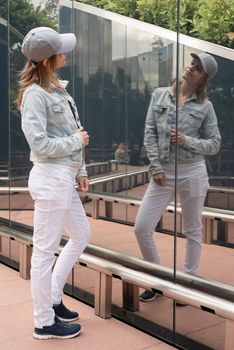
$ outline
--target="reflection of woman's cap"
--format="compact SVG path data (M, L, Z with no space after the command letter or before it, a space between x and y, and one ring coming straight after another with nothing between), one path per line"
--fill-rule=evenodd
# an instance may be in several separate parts
M72 33L60 34L51 28L47 27L38 27L29 31L29 32L25 37L23 41L21 50L23 54L27 59L35 62L39 62L52 56L61 53L65 53L69 52L73 50L76 44L76 36Z
M214 77L217 72L218 68L218 65L216 61L212 55L203 52L201 53L191 53L191 56L195 59L199 59L201 63L203 70L207 73L208 77L209 81L210 80Z

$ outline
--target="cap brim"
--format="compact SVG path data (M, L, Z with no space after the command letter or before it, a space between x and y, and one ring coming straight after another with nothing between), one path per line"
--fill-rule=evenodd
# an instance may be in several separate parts
M56 53L67 53L71 51L75 48L76 42L76 36L72 33L68 33L64 34L60 34L62 40L62 44L58 52Z
M205 68L202 60L199 56L199 55L195 53L191 53L191 55L194 59L198 59L199 60L202 67L202 68L207 75L208 73Z
M191 53L191 56L196 59L199 59L200 60L199 56L195 53Z

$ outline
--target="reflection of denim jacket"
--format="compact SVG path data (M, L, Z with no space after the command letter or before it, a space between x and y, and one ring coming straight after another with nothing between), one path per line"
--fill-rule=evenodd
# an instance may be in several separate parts
M31 84L25 91L23 95L21 114L22 114L22 128L31 150L30 160L35 163L45 163L66 165L78 168L78 176L87 176L83 155L83 149L84 147L82 138L75 130L80 127L80 123L78 113L74 101L64 88L60 92L55 91L50 93L36 84ZM61 82L64 86L67 82Z
M185 134L185 143L183 147L178 147L178 161L187 163L200 161L204 159L204 155L211 155L216 154L219 150L221 138L217 124L217 118L212 103L207 99L202 103L198 103L194 93L191 99L186 101L183 107L178 111L178 131ZM175 114L175 99L170 88L157 88L153 93L147 115L145 127L145 135L144 142L150 163L150 170L155 174L163 171L163 164L167 163L174 160L173 146L170 141L170 135L173 118Z
M127 150L125 150L117 149L115 152L115 160L116 160L118 164L128 164L129 160L128 154Z

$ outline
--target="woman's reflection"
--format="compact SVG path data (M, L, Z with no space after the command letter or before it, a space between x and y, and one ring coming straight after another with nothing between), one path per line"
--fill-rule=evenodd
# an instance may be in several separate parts
M178 145L177 160L177 187L181 202L183 223L183 231L186 237L186 255L184 265L184 272L195 275L199 267L202 241L202 211L208 187L208 178L204 155L213 155L218 152L221 139L217 123L216 115L212 103L207 99L206 87L209 80L213 78L217 71L217 64L213 56L205 53L191 54L193 60L185 69L179 86L178 97L178 132L176 132L176 84L166 88L157 88L153 93L146 120L144 142L149 160L152 177L136 218L135 233L143 256L145 260L159 264L160 260L159 255L153 236L153 232L164 211L174 197L175 175L175 164L176 144ZM156 293L150 290L145 290L140 296L140 301L153 301L156 297Z

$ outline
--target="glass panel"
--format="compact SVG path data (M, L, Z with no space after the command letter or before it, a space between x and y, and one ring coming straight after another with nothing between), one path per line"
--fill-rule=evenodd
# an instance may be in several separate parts
M21 130L21 118L15 102L17 97L18 87L18 72L22 69L25 60L20 50L23 37L26 33L22 23L18 21L12 22L15 15L14 7L10 0L10 23L14 24L15 31L10 32L10 89L10 148L11 166L10 175L12 188L16 187L18 188L11 195L10 205L11 207L11 220L24 223L32 224L31 218L32 202L28 193L23 193L22 188L27 187L27 182L28 174L32 166L29 160L29 148L27 143ZM27 216L29 220L27 223Z
M60 33L65 33L74 32L73 27L74 27L72 9L72 2L69 2L70 7L64 6L59 1L58 6L58 10L56 7L56 14L54 26ZM73 96L74 94L74 83L75 77L74 73L73 68L74 57L76 57L76 48L72 53L68 53L66 59L66 64L61 70L60 68L59 74L61 78L68 81L67 89L69 93Z
M25 63L25 59L21 52L21 47L22 39L30 29L40 26L49 26L58 29L57 16L57 6L54 2L50 4L45 0L38 3L34 1L25 2L23 6L17 7L15 1L9 0L10 16L10 20L11 28L9 41L10 47L10 54L9 58L10 68L10 85L9 89L10 101L10 157L11 167L10 171L11 187L13 191L11 195L10 203L11 209L11 221L33 226L33 202L27 190L27 184L29 172L32 167L32 164L29 158L29 148L25 138L21 129L21 121L20 114L15 103L18 91L18 73L22 70ZM69 68L67 68L66 77L69 73Z
M0 220L5 219L9 220L9 155L9 118L8 107L9 91L8 87L9 73L8 48L8 33L9 29L8 24L8 1L5 1L0 7L0 77L1 75L0 84L0 103L1 107L0 130L0 196ZM3 248L2 244L1 251Z
M198 154L204 154L210 187L207 193L205 201L205 207L202 214L203 227L202 232L203 240L201 248L202 252L199 269L191 273L212 281L218 281L217 285L224 287L228 284L234 286L232 274L228 268L234 268L232 223L225 221L225 214L234 215L229 200L232 196L233 186L231 179L233 172L232 144L233 136L233 124L230 117L233 106L232 90L234 77L228 73L234 68L233 60L225 58L225 48L219 51L224 57L216 55L217 50L207 43L202 51L198 41L197 46L191 47L187 45L180 46L179 60L179 70L181 74L186 66L190 65L192 51L198 54L205 51L212 55L217 61L219 68L216 77L208 82L207 91L216 113L222 140L220 151L214 155L205 155L210 152L205 147L206 143L214 141L214 136L207 136L212 130L214 123L207 128L207 121L212 115L212 110L205 101L201 103L197 101L193 108L194 112L202 116L202 124L192 125L188 131L188 135L194 126L201 132L199 136L189 135L197 139L203 139L205 152L196 151L193 158ZM182 335L188 338L188 342L196 341L199 349L208 346L209 348L223 350L227 345L227 332L225 337L225 319L190 306L175 307L175 320L176 342L180 343L178 338ZM191 201L194 197L193 204L189 211L189 201L187 200L183 209L184 223L181 228L188 233L184 235L187 240L177 237L177 272L183 269L181 262L181 250L185 251L185 271L190 265L192 269L199 258L200 249L196 242L200 235L198 223L192 229L191 224L194 220L197 208L203 204L198 202L202 195L198 188L202 188L205 179L200 172L189 191ZM177 187L178 191L183 193L186 183L184 183L184 188L179 189L180 183L180 168L181 164L178 160L178 178ZM209 218L216 213L220 213L220 221ZM183 107L178 111L179 118L178 131L180 131L180 116L183 112ZM177 205L180 206L182 198L178 197ZM218 306L214 303L211 307L216 311ZM191 69L193 81L195 72ZM189 99L186 106L189 113ZM188 112L186 119L190 118ZM187 230L190 225L191 232ZM177 101L182 101L180 96ZM188 78L187 83L191 85ZM217 264L217 253L219 263ZM190 321L185 323L184 319ZM196 96L200 96L198 91ZM190 184L192 178L190 174ZM195 184L199 182L199 187ZM196 193L193 192L196 187Z
M111 145L115 148L120 141L124 142L123 148L132 160L127 166L128 176L133 169L139 170L138 174L126 179L117 180L96 185L95 191L108 192L121 192L117 194L128 199L135 197L140 200L136 206L122 203L117 196L113 203L104 200L99 202L99 214L110 220L119 220L134 223L139 204L149 181L149 176L142 180L140 170L144 169L148 161L143 148L141 152L145 118L151 94L156 87L170 86L176 75L176 42L168 39L168 34L158 35L156 29L143 30L144 24L139 24L137 29L128 23L127 18L125 23L118 23L116 17L109 23L111 16L107 18L95 16L87 12L75 11L80 33L78 55L80 55L78 62L81 66L78 73L80 77L78 97L81 102L83 116L95 138L101 142L94 141L99 149L99 159L103 159L103 149ZM93 236L93 243L141 257L133 232L132 228L121 226L121 230L112 222L108 236L102 234L102 223L98 221L94 223ZM156 237L161 255L161 264L173 268L174 259L173 236L164 234L174 232L174 223L173 204L171 204L160 221ZM231 179L227 170L227 160L224 164L225 154L221 150L221 154L208 158L207 163L211 186L225 187L227 182L232 186ZM211 267L214 261L217 246L208 244L204 241L202 259L199 274L206 277L213 278L233 284L229 275L225 277ZM212 188L207 196L206 205L229 208L233 204L232 191L227 192L222 189ZM230 87L222 87L227 78L218 83L218 75L209 86L209 92L220 122L218 110L215 100L219 101L224 94L233 98L232 81ZM177 242L177 270L183 272L186 247L186 242L182 233L182 217L179 213L176 218L178 235ZM231 225L226 226L223 222L213 221L213 243L220 242L227 239L232 242ZM180 53L178 65L179 77L181 77L185 65L190 63L190 52L198 52L199 42L195 42L195 48L180 44ZM167 315L171 314L172 302L163 297L157 301L157 306L167 307ZM94 83L95 88L86 90L85 86L90 82L90 77L98 71L99 75ZM218 254L228 253L228 263L232 265L231 256L232 252L230 247L221 249ZM221 134L223 128L228 134L227 140L232 138L232 127L223 127L221 121ZM178 334L189 335L180 326L180 316L177 310L178 324ZM143 304L139 315L150 310L154 304L148 305ZM218 63L225 66L230 60L216 56ZM91 48L95 50L96 58L90 57L91 53L88 42L96 41ZM85 206L86 210L92 215L92 202L86 201ZM134 156L146 164L133 165ZM161 324L172 327L170 317ZM149 315L155 321L159 322L162 315L158 316ZM213 53L212 46L207 45L207 52ZM227 109L225 120L230 120L230 113ZM231 108L223 102L221 109ZM226 172L223 178L220 174L224 167ZM112 70L110 64L110 51L112 55ZM97 116L101 130L97 130ZM124 171L124 166L119 165L118 169ZM95 118L92 118L92 112L95 108ZM116 304L122 303L116 296ZM182 311L186 314L192 308ZM113 44L109 44L111 36ZM231 71L231 65L226 68ZM178 207L181 199L178 197ZM92 157L92 161L99 160ZM93 146L91 154L94 154ZM187 42L191 44L188 37Z
M90 144L86 152L86 162L91 182L90 191L115 196L110 200L104 199L96 203L86 196L81 197L88 215L93 215L99 204L99 216L108 220L103 231L103 221L90 219L93 233L92 243L138 257L142 257L131 226L117 224L113 221L133 224L142 198L150 179L147 166L149 162L143 144L143 137L146 115L152 93L156 87L170 86L172 81L176 76L176 44L167 33L159 34L156 27L149 27L139 22L133 27L127 18L119 23L117 16L112 20L110 14L107 18L78 10L79 6L78 2L59 1L59 8L53 4L57 2L40 1L40 8L35 7L36 1L27 2L19 9L15 7L15 1L10 0L10 31L7 23L8 17L7 6L1 6L0 20L1 82L1 106L2 114L0 131L1 153L0 166L1 218L9 218L9 203L11 207L11 221L32 226L33 204L26 188L28 176L31 166L28 147L20 128L20 116L14 103L17 92L17 74L22 68L25 61L20 51L21 40L28 30L36 26L49 25L62 32L74 31L77 36L77 45L73 55L68 55L67 65L60 73L62 78L71 81L67 89L76 100L82 124L90 135ZM225 214L233 215L234 200L233 177L233 143L234 127L232 122L234 77L229 73L233 71L233 60L219 50L219 56L212 45L203 43L203 49L215 56L219 65L219 72L208 86L208 92L216 112L222 137L222 147L217 155L206 157L210 188L205 203L207 210L213 217L203 213L204 226L203 231L202 258L198 274L204 278L233 286L233 254L234 240L232 219L225 221ZM138 317L155 333L161 335L167 333L167 339L172 339L172 329L175 329L175 341L190 348L202 349L206 346L215 349L224 350L224 320L218 317L189 306L173 309L171 300L165 297L158 297L154 303L140 303L140 311L132 313L133 322L136 326ZM171 269L176 268L176 273L183 271L186 251L186 242L182 232L182 217L180 213L174 216L174 203L171 203L160 220L154 237L157 242L161 258L161 265ZM69 283L74 284L78 297L84 297L84 291L89 292L89 300L93 301L95 272L88 270L88 278L86 269L77 265L69 278ZM200 52L200 40L193 43L183 38L184 44L180 45L178 68L180 78L184 68L191 60L190 52ZM19 260L19 252L16 243L4 238L1 243L1 249L15 261ZM115 279L113 289L113 303L122 308L121 281ZM177 259L175 267L173 236L175 217L177 222ZM9 185L12 190L9 197ZM176 205L180 206L180 197ZM184 319L191 321L185 324Z
M124 176L128 170L129 154L129 148L127 130L127 117L129 112L127 106L127 102L129 99L129 87L128 83L129 77L127 51L127 27L112 20L111 25L111 46L112 82L113 86L112 93L112 101L110 107L112 112L109 116L113 122L108 121L109 129L112 129L111 134L112 134L111 143L113 158L116 163L116 168L119 174L119 178L114 186L114 192L118 192L122 196L126 196L128 185L128 178ZM115 218L124 222L127 220L126 213L126 206L121 204L119 205L114 205L113 214Z
M103 20L99 19L95 16L84 16L83 20L84 22L83 37L84 47L86 46L83 56L83 72L86 73L83 81L84 85L83 108L83 116L86 128L90 135L90 144L88 148L88 163L98 163L107 161L108 157L107 150L105 146L105 140L103 136L104 125L103 114L103 63L102 59L103 45ZM98 175L100 170L97 170Z

